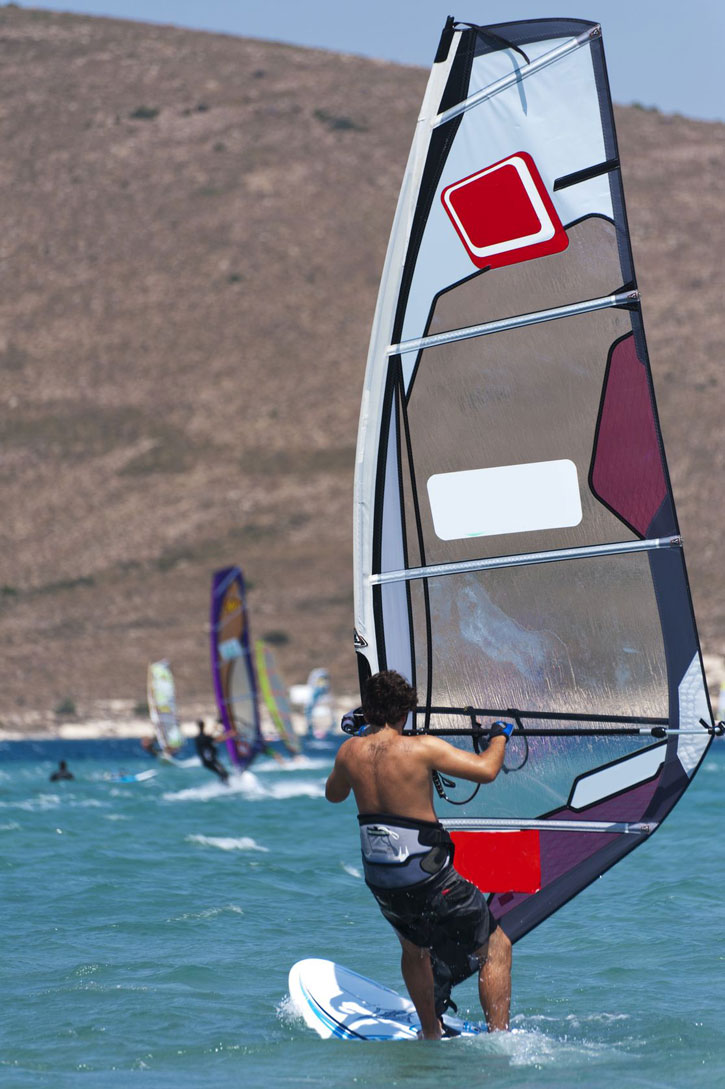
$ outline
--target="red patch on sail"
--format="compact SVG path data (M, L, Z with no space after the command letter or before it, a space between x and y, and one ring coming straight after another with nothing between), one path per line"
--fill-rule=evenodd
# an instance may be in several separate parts
M498 267L563 251L568 246L568 238L532 157L523 150L446 187L441 194L442 203L472 261L478 268Z
M451 833L455 848L455 869L484 892L506 892L535 893L541 888L541 872L539 830L479 832L456 831Z

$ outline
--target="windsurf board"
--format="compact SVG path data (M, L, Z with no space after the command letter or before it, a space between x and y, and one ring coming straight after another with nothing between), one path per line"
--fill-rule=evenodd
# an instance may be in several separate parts
M420 1022L412 1001L389 988L329 960L308 957L294 964L289 973L289 992L293 1007L303 1018L306 1024L324 1038L336 1038L348 1040L414 1040L418 1038ZM473 1036L487 1032L485 1024L465 1021L445 1014L443 1022L450 1035Z

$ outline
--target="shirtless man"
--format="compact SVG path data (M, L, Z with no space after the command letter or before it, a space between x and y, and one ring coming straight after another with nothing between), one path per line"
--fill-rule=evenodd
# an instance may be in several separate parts
M445 1033L440 1016L450 989L450 975L443 1002L436 1003L434 973L446 975L445 959L469 961L454 983L478 970L479 996L489 1031L508 1030L511 984L511 943L489 911L484 895L453 869L451 839L438 821L433 806L432 775L434 771L479 783L490 783L502 768L507 740L513 727L495 723L487 749L482 753L465 752L430 734L402 734L406 717L417 706L417 694L400 674L386 670L371 677L365 687L362 705L367 731L342 743L326 785L326 799L336 804L346 799L352 790L357 804L365 878L383 913L395 930L402 945L401 969L405 983L418 1014L424 1039L438 1039Z

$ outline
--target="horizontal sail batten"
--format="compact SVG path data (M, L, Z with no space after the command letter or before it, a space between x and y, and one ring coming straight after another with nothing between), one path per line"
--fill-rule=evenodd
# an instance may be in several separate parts
M569 711L552 711L515 708L454 707L433 705L428 707L419 705L415 710L420 714L427 712L434 715L463 717L480 716L491 718L515 717L521 720L530 719L539 719L547 721L590 723L611 723L635 725L667 725L668 719L658 716L641 716L588 713Z
M639 301L639 292L633 290L571 304L564 306L512 317L391 345L387 350L388 356L398 355L502 332L572 316L580 315L606 309L630 305Z
M437 127L486 101L529 76L565 57L589 42L601 33L601 28L597 25L560 46L546 53L532 62L517 69L507 76L500 79L435 117L432 122L432 128Z
M678 536L643 541L633 541L583 548L555 550L543 552L456 562L447 564L438 564L371 575L368 580L372 586L477 571L516 567L606 555L618 555L681 546L682 539Z
M475 830L480 831L493 830L524 830L528 829L539 830L591 833L605 833L639 835L650 835L657 827L657 822L620 822L530 819L462 818L445 818L440 822L448 830Z

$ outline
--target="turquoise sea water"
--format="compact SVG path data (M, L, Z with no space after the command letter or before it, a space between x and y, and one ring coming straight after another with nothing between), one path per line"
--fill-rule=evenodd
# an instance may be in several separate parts
M229 790L201 767L161 767L150 782L116 783L106 776L121 769L134 773L154 766L131 744L97 742L72 745L0 744L0 903L2 911L0 1082L4 1089L35 1086L72 1087L319 1087L325 1089L386 1086L563 1089L715 1089L725 1085L725 908L723 904L725 743L716 742L688 793L656 835L514 948L513 1032L503 1035L438 1043L364 1044L318 1039L289 1009L286 972L297 958L323 955L401 990L397 942L362 882L353 805L329 806L322 796L334 748L309 750L296 767L262 759ZM454 994L464 1015L479 1019L474 985L469 981ZM49 783L48 774L64 755L76 776L74 782Z

